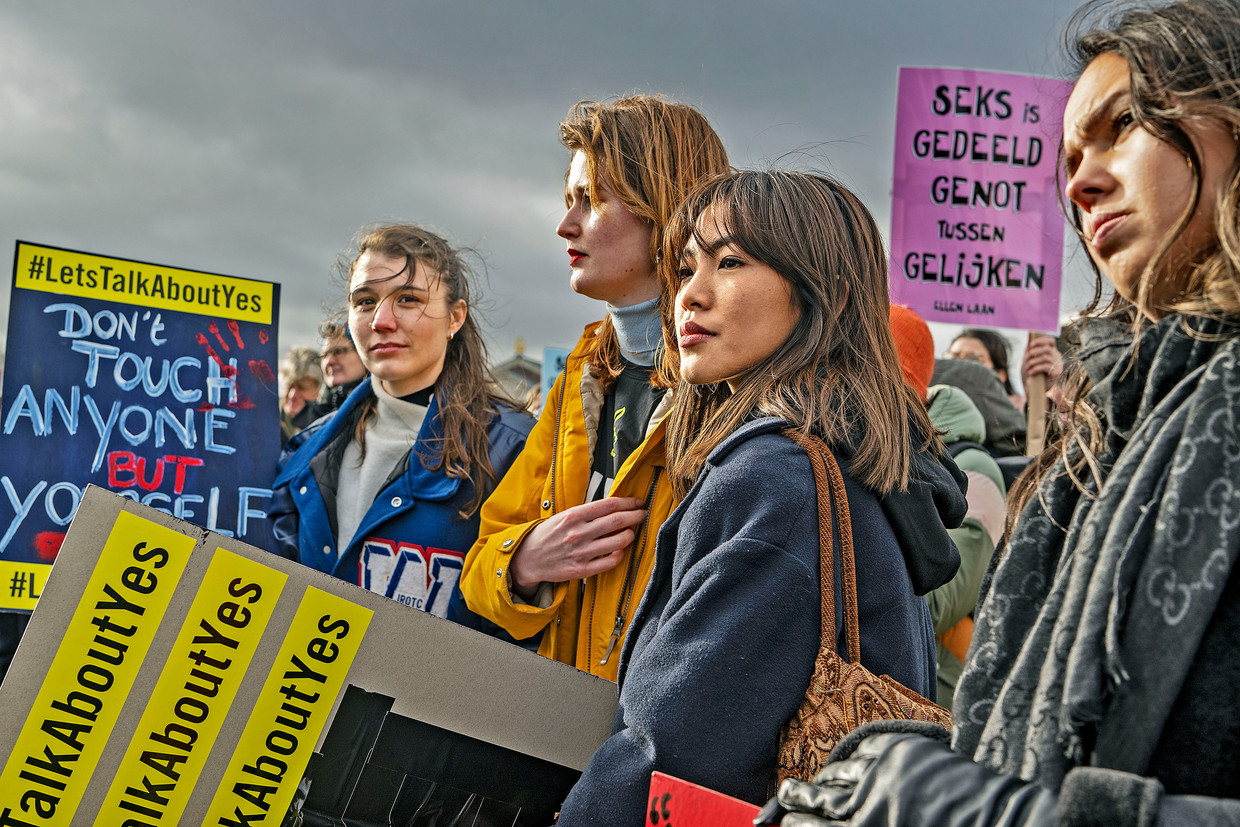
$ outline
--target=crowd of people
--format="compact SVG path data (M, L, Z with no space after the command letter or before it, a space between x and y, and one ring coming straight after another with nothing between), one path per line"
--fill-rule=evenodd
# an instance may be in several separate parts
M1240 824L1240 765L1229 745L1240 728L1230 700L1240 691L1240 580L1230 577L1240 541L1240 1L1202 0L1139 4L1107 0L1079 11L1069 37L1079 73L1063 119L1062 178L1070 217L1110 300L1081 308L1071 336L1032 338L1019 361L1023 389L1046 377L1049 439L1039 456L1025 457L1026 406L1003 333L966 328L939 359L929 327L915 312L889 303L886 248L869 209L835 178L810 172L733 170L719 136L696 108L648 95L577 103L559 127L568 162L558 235L565 239L572 291L602 303L535 417L490 376L466 251L412 223L364 227L339 273L346 306L321 329L322 351L290 352L280 368L286 446L273 485L272 552L618 683L616 726L561 807L560 825L643 824L650 772L658 770L766 806L764 823L792 825ZM816 777L786 780L771 799L785 726L801 705L824 646L848 656L842 600L836 640L822 640L822 591L840 589L840 556L823 553L823 532L853 547L861 665L952 711L952 726L881 720L847 734ZM806 440L822 441L840 471L843 496L826 516Z

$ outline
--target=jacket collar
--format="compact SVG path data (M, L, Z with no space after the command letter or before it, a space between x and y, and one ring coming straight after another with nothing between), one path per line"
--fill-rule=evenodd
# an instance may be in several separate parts
M399 469L398 480L389 480L386 486L396 484L401 495L432 501L446 500L456 494L462 483L461 478L449 477L442 469L433 471L426 468L419 456L428 456L441 443L443 432L438 409L438 393L432 400L418 435L414 450L407 459L409 472ZM297 451L305 455L307 468L310 459L323 451L337 438L352 438L351 434L343 433L345 426L359 406L372 396L371 377L367 376L352 392L338 411ZM276 479L276 485L289 483L301 463L290 462Z

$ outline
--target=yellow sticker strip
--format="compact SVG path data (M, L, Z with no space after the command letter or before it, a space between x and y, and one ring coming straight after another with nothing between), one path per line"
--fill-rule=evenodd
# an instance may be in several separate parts
M373 614L371 610L318 589L308 588L300 605L203 823L223 825L279 825L287 810L356 655Z
M270 325L272 317L274 288L272 283L174 268L19 242L14 273L14 286L18 288L129 304L148 309L178 311Z
M20 734L0 777L0 823L17 825L68 825L79 804L186 566L196 540L123 511L119 513Z
M185 807L273 613L287 575L221 548L217 549L109 791L95 821L99 824L139 823L152 826L179 823Z
M29 563L10 561L0 561L0 611L33 611L52 568L50 564Z

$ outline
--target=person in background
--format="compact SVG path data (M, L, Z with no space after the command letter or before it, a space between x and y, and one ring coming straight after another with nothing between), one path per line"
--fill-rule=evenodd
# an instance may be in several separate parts
M270 515L277 553L362 587L439 616L449 615L465 555L477 536L480 506L521 450L534 420L503 394L488 372L485 345L471 309L470 272L460 252L439 236L414 224L389 224L363 230L357 237L347 271L348 327L369 375L358 385L335 415L317 421L277 475Z
M961 525L947 530L960 553L961 567L951 581L927 595L937 640L937 702L951 710L954 693L972 637L974 609L983 577L1002 534L1006 488L1001 469L984 447L986 432L983 416L965 392L951 385L929 385L935 366L933 337L927 323L911 309L892 304L890 311L892 332L904 379L926 406L931 421L958 467L966 473L968 510Z
M952 738L892 722L864 727L842 744L814 784L788 783L779 792L790 825L843 823L859 827L1023 825L1232 825L1240 823L1240 645L1240 533L1237 529L1240 448L1240 1L1183 0L1172 3L1095 2L1077 13L1070 33L1080 73L1065 110L1062 158L1072 218L1096 272L1116 288L1110 305L1085 311L1076 375L1066 391L1070 428L1009 493L1007 538L987 578L976 615L974 641L956 692Z
M986 437L983 445L992 456L1004 458L1023 458L1026 446L1027 425L1024 413L1013 406L1000 381L993 371L975 360L949 359L935 359L931 385L951 385L965 392L984 418Z
M566 242L573 291L606 304L606 318L588 326L554 385L523 453L483 508L480 535L465 564L461 587L468 606L520 639L538 641L540 654L615 681L619 652L654 565L656 535L676 500L665 473L663 420L671 403L654 370L663 348L656 263L664 227L676 206L700 181L729 171L725 148L704 117L692 107L653 96L639 95L605 103L583 101L574 106L560 126L561 141L571 154L564 190L566 211L556 231Z
M317 416L322 416L337 410L348 396L367 375L367 371L349 333L347 322L326 319L320 326L322 345L320 352L320 364L324 378L324 388L314 406Z
M561 809L560 826L642 824L651 772L657 770L751 802L763 799L775 775L779 734L804 699L821 643L820 532L817 486L807 452L784 432L819 436L839 460L846 492L855 556L861 659L867 668L934 697L934 637L924 593L950 579L959 560L941 521L956 525L966 510L956 467L938 452L924 406L903 383L888 322L887 261L879 230L857 197L826 176L777 171L741 172L714 180L689 197L669 224L663 252L664 330L670 364L681 375L668 425L668 466L671 483L683 500L660 530L654 574L620 658L618 715L613 735L598 749ZM842 621L833 645L847 657Z
M947 357L953 359L965 359L980 363L995 373L1014 407L1023 411L1025 402L1024 397L1016 392L1009 378L1009 346L1007 340L997 331L980 328L966 328L960 332L950 344Z
M282 435L284 442L318 418L310 404L317 399L323 380L323 374L318 362L318 354L314 349L307 347L295 347L289 349L281 359L278 368L279 391L281 395Z
M1064 372L1064 358L1060 349L1062 337L1038 336L1031 339L1022 355L1021 374L1023 386L1027 389L1031 378L1041 373L1044 377L1048 419L1052 419L1061 408L1066 408L1063 397L1063 390L1059 381Z

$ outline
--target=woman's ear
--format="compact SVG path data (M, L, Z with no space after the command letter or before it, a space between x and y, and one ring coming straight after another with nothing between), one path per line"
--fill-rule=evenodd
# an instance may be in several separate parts
M850 283L846 280L837 276L840 280L842 289L842 294L841 299L835 310L834 319L838 320L848 305L850 294Z
M460 329L466 321L468 310L467 302L463 299L459 299L450 306L450 312L449 327L450 337L455 335Z

